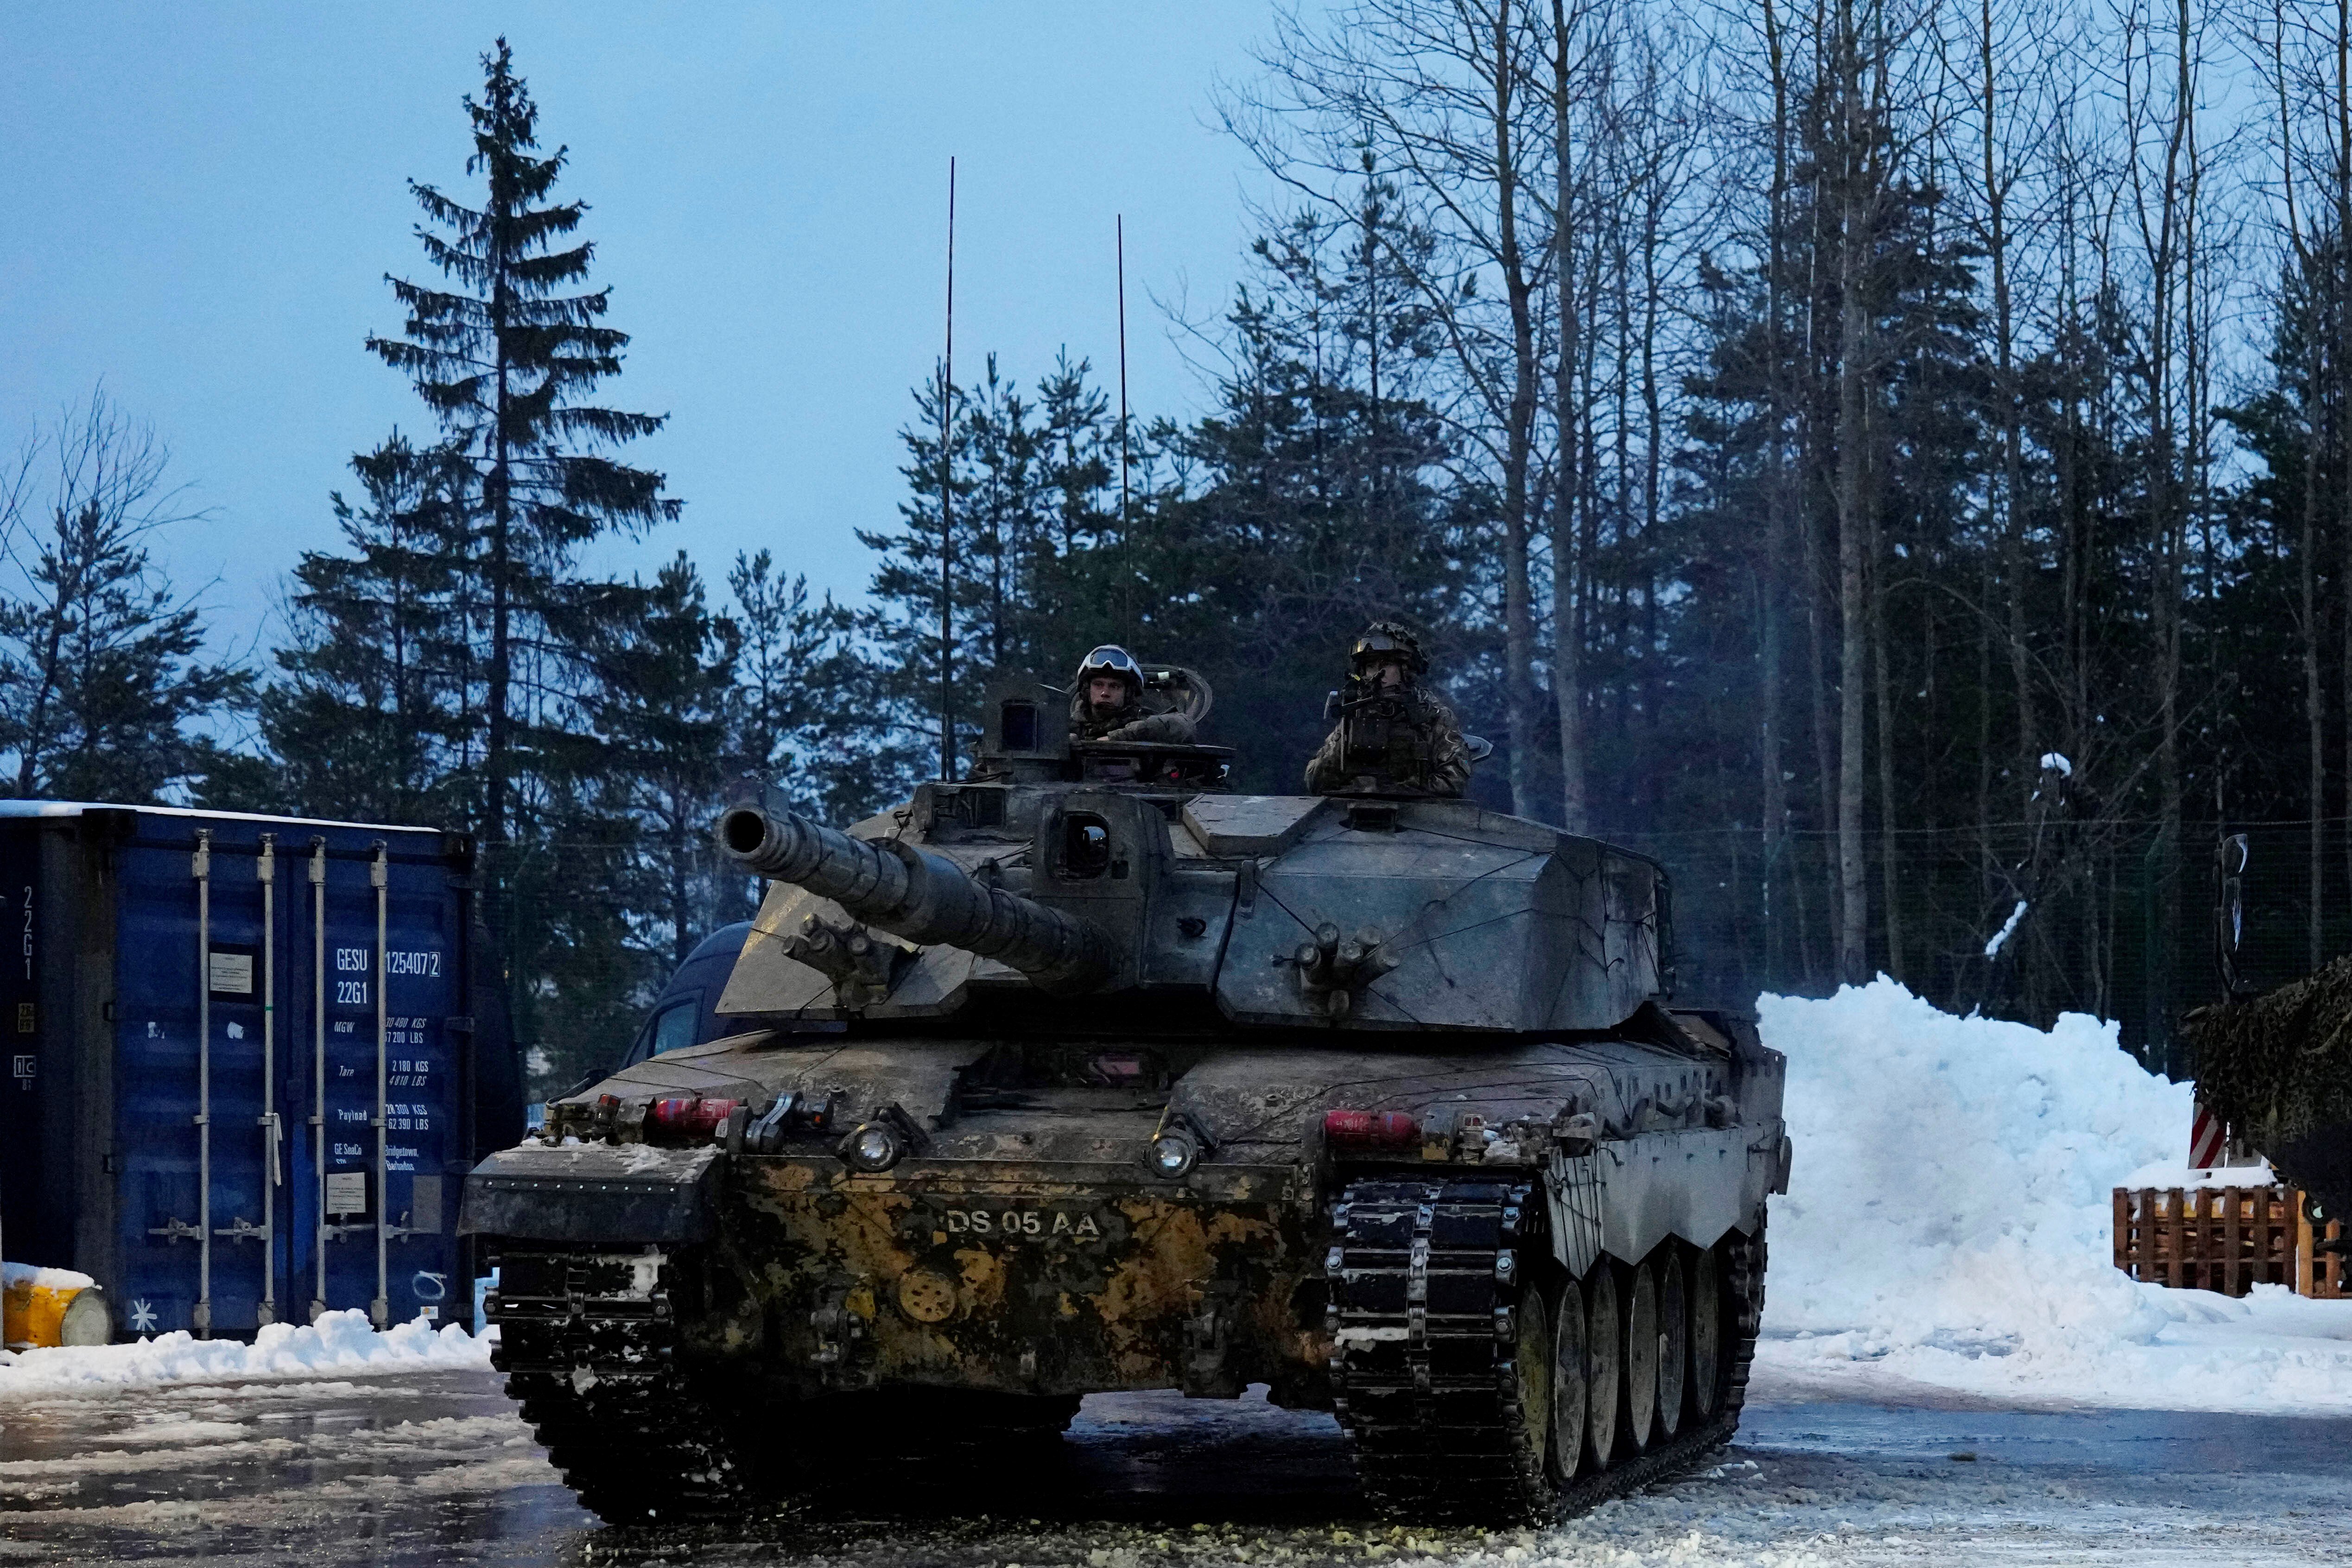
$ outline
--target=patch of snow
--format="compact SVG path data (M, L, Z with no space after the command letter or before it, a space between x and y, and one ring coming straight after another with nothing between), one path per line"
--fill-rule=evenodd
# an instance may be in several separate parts
M0 1288L14 1289L29 1287L37 1289L78 1289L90 1288L95 1282L91 1276L68 1269L39 1267L15 1263L0 1263Z
M2063 776L2071 777L2073 770L2071 761L2062 753L2052 752L2041 756L2039 766L2043 770L2055 770Z
M1987 942L1983 951L1987 960L1996 957L2014 932L2028 910L2028 900L2020 900L1998 933Z
M2250 1164L2212 1167L2191 1167L2177 1162L2158 1161L2136 1169L2114 1184L2133 1189L2148 1188L2161 1190L2179 1188L2265 1186L2279 1184L2281 1179L2264 1159Z
M250 1344L233 1340L198 1341L184 1331L126 1344L31 1350L0 1360L0 1401L39 1394L173 1383L270 1382L311 1378L325 1373L405 1372L429 1368L488 1366L490 1343L454 1323L438 1329L422 1318L379 1333L370 1326L362 1310L328 1312L312 1325L273 1324L263 1327Z
M2116 1025L2067 1014L2052 1029L1942 1013L1885 977L1824 1000L1759 997L1763 1038L1789 1057L1787 1114L1796 1151L1790 1194L1773 1201L1762 1371L1795 1384L1914 1384L2011 1399L2151 1408L2352 1413L2352 1301L2313 1301L2267 1285L2243 1299L2135 1283L2113 1267L2112 1189L2177 1158L2189 1133L2193 1089L2147 1073L2119 1048Z

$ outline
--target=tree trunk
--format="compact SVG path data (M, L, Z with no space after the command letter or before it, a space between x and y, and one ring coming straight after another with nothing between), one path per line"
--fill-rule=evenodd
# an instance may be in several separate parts
M2352 420L2347 402L2345 332L2352 327L2352 3L2336 0L2335 51L2335 245L2326 247L2326 332L2315 333L2314 360L2320 372L2313 376L2313 446L2318 449L2324 416L2332 418L2337 463L2334 478L2339 536L2345 554L2342 685L2347 710L2344 765L2348 816L2352 816ZM2319 923L2320 882L2315 871L2313 896L2315 927ZM2352 874L2352 834L2347 835L2347 874ZM2315 968L2324 956L2324 937L2314 956Z
M492 519L490 558L492 641L487 706L485 843L496 845L507 842L509 806L508 764L511 743L510 693L511 542L510 454L506 423L509 396L502 310L499 310L499 363L497 369L491 471L488 477ZM503 303L503 282L493 298Z
M1868 980L1866 859L1864 834L1866 611L1864 578L1868 523L1864 514L1869 321L1864 296L1873 216L1863 184L1873 165L1861 97L1859 47L1849 7L1841 20L1845 170L1839 260L1840 319L1836 473L1840 664L1836 833L1839 900L1836 963L1840 981L1859 985Z
M2324 432L2315 399L2319 386L2317 333L2314 333L2306 405L2309 417L2303 479L2304 494L2300 576L2308 760L2307 786L2307 872L2311 885L2307 913L2307 968L2315 971L2324 961L2324 908L2325 727L2321 647L2323 632L2316 581L2319 507L2319 452ZM2347 637L2346 652L2347 668L2352 668L2352 637Z
M1554 250L1560 338L1553 381L1559 436L1553 511L1554 693L1559 721L1563 826L1571 835L1588 833L1581 656L1584 635L1584 603L1579 580L1580 549L1572 547L1580 468L1575 458L1580 418L1574 391L1578 345L1574 254L1575 223L1570 89L1570 22L1564 0L1552 0L1555 158Z
M1762 904L1765 976L1769 984L1779 973L1775 966L1773 879L1782 855L1789 814L1780 725L1782 700L1782 574L1788 548L1789 517L1783 323L1784 238L1789 131L1788 67L1775 0L1761 0L1773 102L1772 179L1768 200L1767 342L1768 346L1766 536L1758 582L1759 693L1757 707L1762 809L1759 884Z
M1885 555L1878 539L1874 492L1868 592L1877 741L1877 764L1882 844L1881 859L1887 974L1899 983L1906 982L1900 892L1904 872L1897 855L1895 731L1893 700L1894 684L1886 629Z
M1511 745L1509 777L1515 815L1534 815L1534 750L1536 736L1530 557L1529 474L1538 374L1530 286L1517 230L1517 186L1513 143L1516 87L1518 71L1510 37L1510 0L1501 0L1496 8L1494 33L1494 140L1497 205L1498 257L1511 321L1514 360L1512 391L1507 413L1504 472L1506 700Z

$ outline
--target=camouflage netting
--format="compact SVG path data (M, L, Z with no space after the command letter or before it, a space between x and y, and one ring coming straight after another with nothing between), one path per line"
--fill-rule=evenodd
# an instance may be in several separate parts
M2183 1021L2200 1101L2262 1149L2281 1146L2352 1120L2352 956L2344 957L2306 977L2252 1000L2192 1010Z

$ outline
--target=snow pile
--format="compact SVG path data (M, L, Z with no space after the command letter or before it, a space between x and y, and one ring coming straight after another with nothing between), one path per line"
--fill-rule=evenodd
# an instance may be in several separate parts
M283 1381L328 1374L392 1373L488 1365L489 1342L454 1324L438 1329L422 1318L377 1333L360 1310L327 1312L311 1325L273 1324L263 1327L250 1344L233 1340L197 1341L185 1331L112 1346L36 1350L0 1356L0 1399L66 1390L169 1383Z
M2352 1411L2352 1302L2309 1301L2268 1286L2243 1300L2133 1283L2113 1267L2112 1188L2144 1184L2151 1169L2174 1170L2188 1143L2193 1092L2146 1072L2118 1048L2116 1025L2068 1014L2051 1030L1941 1013L1885 977L1826 1000L1759 998L1763 1038L1789 1057L1787 1114L1796 1150L1790 1193L1773 1201L1763 1372L1802 1384L1901 1380L1988 1394L2155 1408Z
M73 1270L14 1263L0 1263L0 1289L79 1289L90 1288L95 1282L91 1277Z

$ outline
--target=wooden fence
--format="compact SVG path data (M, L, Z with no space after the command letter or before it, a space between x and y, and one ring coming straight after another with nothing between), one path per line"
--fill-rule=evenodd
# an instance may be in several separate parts
M2341 1241L2345 1230L2339 1218L2314 1224L2301 1191L2280 1186L2116 1189L2113 1193L2116 1266L2135 1279L2173 1288L2207 1289L2235 1297L2246 1295L2257 1282L2285 1285L2300 1295L2333 1299L2352 1296L2345 1254L2319 1245Z

